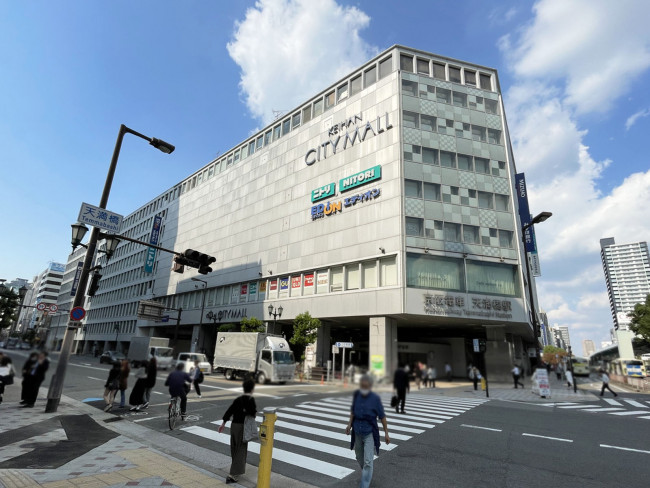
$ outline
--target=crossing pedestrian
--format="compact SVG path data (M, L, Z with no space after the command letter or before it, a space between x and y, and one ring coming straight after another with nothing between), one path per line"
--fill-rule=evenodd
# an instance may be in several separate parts
M189 374L193 385L198 397L200 398L202 397L201 393L200 384L204 381L204 376L199 366L199 361L195 359L194 365L191 369Z
M394 380L393 384L396 396L398 397L398 402L396 407L396 413L405 413L405 403L407 391L409 390L409 381L408 374L405 369L404 364L400 364L394 375Z
M427 375L429 386L432 388L436 388L437 371L435 367L434 366L430 366L427 371Z
M11 358L7 356L2 355L0 359L0 404L2 403L5 390L5 387L14 383L14 378L15 374L12 363Z
M36 362L32 364L31 368L28 372L24 382L24 403L21 408L33 408L38 395L40 386L45 379L45 375L49 367L49 360L46 352L42 352L38 354Z
M25 395L29 387L26 388L26 383L28 380L28 375L31 370L36 363L38 359L38 353L32 352L28 358L25 362L22 368L21 396L20 405L25 404Z
M254 419L257 412L256 403L253 394L255 383L252 379L248 379L243 382L243 388L244 394L236 398L224 414L222 423L218 429L219 433L223 432L226 423L232 419L230 430L230 437L231 455L232 461L228 477L226 479L227 484L238 482L240 476L245 473L246 462L248 447L248 441L244 441L244 423L247 416L252 416Z
M372 392L373 380L370 375L362 375L360 382L360 388L355 392L351 409L349 422L346 428L346 435L351 435L351 449L355 449L356 459L362 471L360 488L368 488L372 479L375 453L379 455L380 441L379 428L377 422L378 418L382 423L386 445L390 444L390 440L386 417L381 399L376 393ZM397 371L405 372L401 366Z
M135 377L136 381L131 391L129 398L129 404L133 407L129 410L138 412L142 409L145 402L145 391L147 387L147 362L145 361L135 373Z
M569 370L567 370L565 374L567 382L567 386L569 389L573 387L573 381L574 381L572 372Z
M105 388L103 397L105 404L104 411L106 412L110 411L113 407L114 398L116 394L119 389L119 380L121 369L121 365L119 361L115 361L109 371L109 375L105 384Z
M473 366L472 367L469 373L469 376L473 383L474 391L477 391L478 382L481 378L480 372L479 372L478 368L477 368Z
M609 390L616 397L619 395L610 388L609 384L610 380L608 373L604 370L600 371L601 376L602 384L600 396L603 396L604 394L605 389Z
M128 387L128 379L130 372L130 368L128 359L122 359L121 364L119 378L120 403L119 408L125 408L126 397L125 393Z
M523 384L519 380L521 376L521 369L516 365L515 364L511 372L513 377L514 383L514 388L517 389L519 384L522 388L525 388Z
M452 380L452 368L449 362L446 362L445 365L445 374L448 381L451 382Z
M555 373L556 371L556 377L558 381L561 381L562 377L562 366L558 363L556 366Z
M156 383L157 373L157 361L155 357L151 357L147 363L147 378L145 391L144 396L144 403L141 408L146 409L149 405L152 391Z

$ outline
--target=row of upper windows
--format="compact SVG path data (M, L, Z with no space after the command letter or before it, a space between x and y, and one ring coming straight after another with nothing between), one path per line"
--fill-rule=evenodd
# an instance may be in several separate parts
M487 98L475 96L471 100L467 94L457 91L430 85L426 85L426 90L423 90L416 81L402 80L402 92L407 95L434 100L438 102L460 107L483 111L489 114L499 115L498 101Z
M438 62L421 56L414 56L406 54L400 54L400 70L407 72L416 73L442 80L478 87L485 90L494 91L491 74L479 72L473 69L463 68L447 63Z
M453 135L457 137L471 139L475 141L486 142L493 144L501 144L502 131L497 129L492 129L473 124L459 122L449 119L445 119L409 111L402 111L402 118L404 127L419 129L435 132L442 134Z
M135 297L140 297L145 295L149 292L153 285L153 281L148 281L127 286L122 286L115 290L109 291L103 291L119 284L118 277L126 281L130 281L139 278L150 277L150 275L144 273L143 268L139 268L117 276L109 278L100 281L100 291L96 297L93 297L93 306L96 307L101 304L110 303Z
M132 316L136 315L138 304L138 302L132 302L123 304L101 307L91 308L88 313L88 321L104 318L110 318L126 316Z
M473 171L477 173L499 176L499 172L506 169L506 163L502 161L495 161L496 166L491 169L491 163L489 159L441 150L431 148L422 146L412 145L409 151L405 150L404 155L405 161L421 162L421 163L468 171Z
M433 201L442 201L446 203L451 203L501 211L510 211L510 196L471 189L466 189L467 196L461 194L461 189L456 186L449 186L406 179L405 182L405 196L413 198L422 198Z
M433 227L425 226L425 219L413 217L406 217L405 222L405 227L406 235L414 237L423 237L451 242L463 242L467 244L475 244L489 246L494 246L498 241L498 246L504 248L512 249L514 245L513 241L514 237L513 231L494 228L483 228L488 231L482 236L479 226L434 220Z
M132 334L136 332L137 321L131 320L132 321L113 322L98 324L91 324L86 327L86 334L91 335L109 334L114 335L117 333L117 337L119 340L119 334Z

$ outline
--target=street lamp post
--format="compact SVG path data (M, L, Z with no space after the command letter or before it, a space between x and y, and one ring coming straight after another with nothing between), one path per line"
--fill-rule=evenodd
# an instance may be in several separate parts
M552 212L541 212L528 223L522 226L522 240L524 256L524 259L526 266L528 281L529 300L530 304L531 317L533 324L533 328L536 356L536 367L540 367L541 363L540 353L538 340L539 334L539 324L534 304L534 298L532 286L532 275L526 249L526 231L534 225L545 221L552 216Z
M268 308L269 314L274 320L274 327L273 334L277 333L276 330L277 318L282 316L283 308L280 304L280 306L276 308L273 304L270 304ZM268 331L268 326L267 328L267 333Z
M67 368L77 326L68 326L65 333L55 374L53 375L47 397L46 412L56 412L59 405L64 383ZM124 136L129 133L147 141L154 147L167 154L174 151L174 146L161 140L148 137L121 124L118 134L114 150L100 201L99 208L105 209L107 205L117 164ZM73 303L73 308L83 306L90 272L92 267L100 234L100 227L93 227L88 244L81 274Z
M207 289L207 285L208 285L207 281L194 277L190 280L203 283L204 287L203 286L202 299L201 312L199 328L199 333L197 339L197 343L198 345L198 340L202 335L202 328L204 311L205 305L205 301ZM200 343L203 345L203 342ZM192 351L195 352L197 351Z
M572 356L572 350L571 346L568 346L569 366L571 373L572 377L573 389L574 393L577 393L577 384L576 377L574 371Z

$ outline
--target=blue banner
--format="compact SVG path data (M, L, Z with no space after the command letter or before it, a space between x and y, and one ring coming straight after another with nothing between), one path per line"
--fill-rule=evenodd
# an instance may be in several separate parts
M158 243L162 220L162 216L155 216L153 222L152 230L150 236L149 243L153 245L157 245ZM157 251L155 248L149 247L145 258L144 271L147 273L152 273L154 268Z
M515 175L517 197L518 199L519 212L522 228L531 223L531 217L527 195L527 188L524 173L519 173ZM530 226L525 232L524 238L526 251L532 253L537 253L533 226Z

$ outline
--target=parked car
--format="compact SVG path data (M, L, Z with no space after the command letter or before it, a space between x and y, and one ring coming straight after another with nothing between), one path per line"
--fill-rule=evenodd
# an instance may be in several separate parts
M17 349L19 346L19 340L16 338L9 338L5 346L6 349Z
M115 351L105 351L100 357L100 364L106 363L111 364L116 361L120 361L127 358L125 355L119 352Z
M19 348L19 349L24 350L30 350L32 349L32 345L30 343L26 342L21 342Z
M199 362L199 367L201 371L205 374L210 374L212 370L211 366L205 354L197 353L191 353L179 353L178 357L173 363L172 367L175 368L178 363L184 363L184 372L189 373L192 367L194 367L194 363L197 359Z

